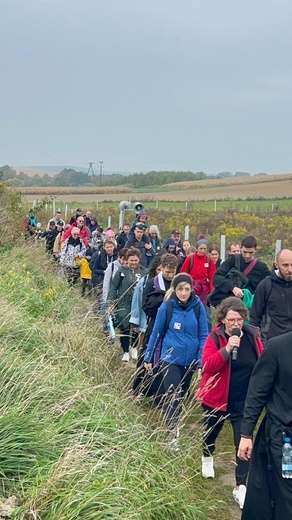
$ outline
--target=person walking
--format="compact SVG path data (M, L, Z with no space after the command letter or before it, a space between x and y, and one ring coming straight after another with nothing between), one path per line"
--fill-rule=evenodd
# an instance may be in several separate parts
M213 279L213 284L215 288L210 294L208 298L209 303L215 307L220 304L221 301L229 296L235 296L239 298L243 298L243 288L248 289L253 295L261 280L270 274L268 267L265 263L255 258L257 247L257 242L254 236L248 235L241 240L240 255L230 253L227 259L217 269Z
M292 358L291 353L292 331L268 340L264 353L255 366L251 376L244 409L244 415L241 426L241 438L238 449L238 458L247 464L250 459L250 469L245 502L242 515L242 520L287 520L292 518L292 479L282 477L282 451L285 437L292 437ZM255 427L264 407L266 408L266 413L258 430L254 445L252 438Z
M60 255L60 263L61 267L64 267L67 279L70 286L76 285L80 276L80 269L76 262L76 259L84 257L86 252L86 248L84 243L80 237L80 231L78 227L72 227L71 231L71 235L66 239Z
M208 333L206 316L204 307L199 298L194 294L192 280L188 274L177 274L172 280L170 289L166 292L165 300L158 309L157 315L144 357L144 367L148 372L152 372L155 350L158 338L162 340L161 346L160 363L163 384L163 401L162 408L165 414L166 422L173 447L177 448L178 425L183 399L188 392L193 374L196 369L201 367L202 350Z
M199 297L204 305L208 321L208 330L211 331L212 323L211 310L207 303L207 296L213 289L213 279L216 269L214 261L208 254L208 242L205 237L201 236L196 243L196 252L187 256L181 268L181 273L189 273L192 278L195 292Z
M260 327L262 337L264 341L285 333L292 331L292 250L284 249L277 254L276 258L275 267L266 278L260 282L255 292L250 315L250 324Z
M135 349L135 342L137 338L137 334L131 334L130 320L131 310L131 304L135 287L139 280L147 273L147 269L140 265L140 251L132 246L127 252L126 256L127 264L120 267L112 279L107 299L108 312L113 315L114 325L120 329L121 334L120 341L123 352L122 361L126 362L130 362L130 356L133 346Z
M202 404L204 415L204 429L202 467L202 476L206 478L214 478L213 454L215 449L215 443L226 419L230 421L233 431L234 443L237 455L240 438L241 424L243 417L243 412L249 381L253 368L263 351L263 345L260 339L258 328L243 324L249 315L247 309L239 298L229 297L222 301L216 312L217 325L213 328L206 341L203 352L202 367L202 379L196 396ZM242 510L246 491L246 483L248 472L248 462L240 460L236 454L236 464L235 473L236 485L233 491L233 497Z

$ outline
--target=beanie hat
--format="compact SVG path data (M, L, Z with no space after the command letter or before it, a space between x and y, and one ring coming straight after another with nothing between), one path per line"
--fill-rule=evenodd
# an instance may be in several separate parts
M155 225L151 225L149 228L149 233L157 233L155 234L159 235L159 231L157 226Z
M105 237L108 238L113 238L111 237L115 238L115 232L110 228L108 228L105 234Z
M170 238L166 240L165 246L166 248L170 246L176 246L176 244L174 240L175 239Z
M208 242L206 238L202 235L200 235L199 238L196 243L196 248L200 247L199 246L203 244L208 246Z
M73 227L71 230L71 234L73 237L73 234L78 234L79 236L80 230L78 227Z
M191 285L192 288L193 286L193 281L190 275L183 273L184 274L179 274L174 277L173 280L173 286L174 290L177 288L178 284L183 283L187 283Z

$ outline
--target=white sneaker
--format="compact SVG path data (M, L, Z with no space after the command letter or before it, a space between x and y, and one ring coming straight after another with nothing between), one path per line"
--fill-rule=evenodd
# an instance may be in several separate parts
M246 486L244 485L239 485L238 489L236 488L234 488L233 492L233 496L236 503L239 505L240 509L243 509L246 493Z
M178 452L180 450L179 443L178 439L177 438L173 438L170 443L170 447L171 451Z
M213 457L211 456L205 457L207 456L202 456L202 476L205 478L214 478L215 476L213 461Z
M129 362L130 360L130 356L129 352L125 352L122 357L121 360L124 362Z
M137 348L134 347L130 349L130 353L131 357L133 360L137 360L138 356Z

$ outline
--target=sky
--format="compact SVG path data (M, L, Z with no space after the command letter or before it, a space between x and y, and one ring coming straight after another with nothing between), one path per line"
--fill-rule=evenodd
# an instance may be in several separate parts
M292 30L292 0L113 0L1 0L0 65L0 111L1 115L0 164L13 166L50 165L72 165L85 168L90 161L98 171L102 160L104 171L146 172L151 170L202 171L210 175L224 171L258 173L292 173L291 127L292 123Z

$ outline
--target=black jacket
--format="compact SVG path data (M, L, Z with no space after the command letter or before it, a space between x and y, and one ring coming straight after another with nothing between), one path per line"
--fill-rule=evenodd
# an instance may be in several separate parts
M235 255L230 255L219 267L215 273L213 280L213 284L216 289L219 288L223 295L222 299L229 296L233 296L232 290L234 289L234 285L231 279L225 277L231 269L236 267L235 262ZM270 272L265 262L258 260L257 261L253 268L247 276L248 280L248 283L245 288L249 290L253 295L260 281L270 274ZM242 255L238 255L240 256L240 271L243 272L248 265L245 261Z
M264 340L292 331L292 281L288 282L279 277L275 271L271 271L269 276L260 282L255 292L250 315L250 324L260 327L262 336Z
M125 233L124 231L120 233L116 239L117 244L117 248L119 252L122 248L125 248L126 243L129 237Z
M262 355L255 365L252 375L250 379L249 387L245 403L244 418L241 427L241 433L247 436L251 436L260 415L264 407L274 421L288 427L292 427L292 332L288 333L272 339L268 341L267 346Z
M143 234L142 239L143 240L138 241L135 236L134 234L130 233L130 234L126 243L124 247L129 248L133 246L139 250L141 255L140 259L140 263L143 267L147 267L155 255L153 248L149 249L145 249L145 243L150 244L150 242L149 237L145 234Z
M106 269L111 262L115 261L118 257L118 253L116 249L114 251L112 256L107 255L106 250L102 247L100 251L95 251L90 262L90 267L92 270L92 282L94 286L103 283L104 275Z

